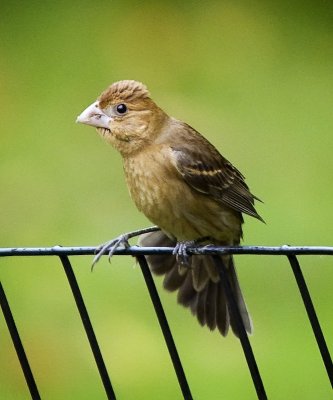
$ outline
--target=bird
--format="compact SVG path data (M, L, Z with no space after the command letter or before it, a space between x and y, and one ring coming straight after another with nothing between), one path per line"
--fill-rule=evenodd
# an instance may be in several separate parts
M122 155L124 173L130 195L136 207L160 229L142 234L139 239L139 245L146 247L174 247L174 254L145 256L150 268L154 274L164 276L163 285L166 290L177 293L178 303L189 309L201 325L213 330L217 329L223 336L227 336L230 326L235 335L239 337L239 330L217 266L211 255L187 255L187 247L194 243L200 243L204 246L214 245L221 246L238 246L243 236L242 227L244 221L242 213L265 222L255 209L254 203L261 200L251 193L241 172L235 167L203 136L188 124L168 115L153 101L147 88L143 83L133 80L122 80L112 84L102 92L100 96L77 117L77 122L95 127L99 135ZM253 328L253 324L241 291L232 255L219 255L219 262L225 266L230 284L245 330L251 335Z

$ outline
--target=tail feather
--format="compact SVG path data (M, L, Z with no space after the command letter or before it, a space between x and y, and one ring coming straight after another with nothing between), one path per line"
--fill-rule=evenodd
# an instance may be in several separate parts
M210 330L214 330L216 327L217 323L217 319L216 317L218 312L217 305L217 301L218 285L212 281L210 281L205 289L207 291L206 304L206 323Z
M176 265L176 260L174 260L170 270L165 274L165 277L163 283L164 288L168 290L169 291L175 291L175 290L183 288L185 284L185 280L186 280L188 274L180 274L178 269Z
M152 256L147 254L146 258L149 265L153 273L157 275L163 275L172 269L176 261L175 256L165 255L156 255ZM139 240L139 245L145 247L174 247L176 243L161 231L152 232L140 235Z
M175 256L171 255L148 255L147 261L153 273L157 275L165 275L163 283L164 288L169 291L173 291L178 290L177 299L179 303L186 307L190 308L192 314L196 316L199 322L202 326L207 325L209 329L213 330L217 328L222 335L226 336L230 326L237 337L238 333L237 325L230 309L223 285L220 279L220 274L213 261L212 257L208 256L195 255L190 258L190 266L180 269ZM232 256L221 256L221 261L227 266L228 276L245 328L248 333L252 333L253 328L252 321L247 309L239 284ZM177 242L167 237L162 231L158 231L141 235L138 243L142 246L149 246L174 247Z
M221 284L217 284L218 288L217 305L217 326L220 333L224 336L226 336L229 330L230 322L230 318L225 294L224 289Z
M229 278L231 282L232 287L235 298L237 302L238 308L245 328L248 333L253 333L253 325L252 320L247 309L247 307L242 294L237 275L232 256L230 257L228 270ZM231 314L231 326L236 336L238 336L238 330L234 321Z
M206 268L205 256L199 256L201 255L194 257L193 256L191 261L192 277L192 283L194 288L197 292L201 292L207 285L210 279L209 273L208 272Z
M198 320L201 325L204 326L206 323L206 310L207 292L207 288L205 288L205 290L200 291L202 292L197 292L197 296L196 315Z
M197 295L198 292L194 289L191 274L187 272L186 277L186 278L183 284L179 289L177 297L178 304L179 303L186 307L189 307L194 300ZM173 268L176 270L177 272L177 268Z

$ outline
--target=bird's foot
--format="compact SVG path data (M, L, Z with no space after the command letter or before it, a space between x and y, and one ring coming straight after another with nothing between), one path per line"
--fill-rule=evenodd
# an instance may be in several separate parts
M159 230L159 228L155 226L146 228L139 230L133 231L128 233L122 234L114 239L102 244L96 248L96 254L93 260L91 269L93 269L96 264L105 253L107 253L109 262L117 249L121 247L126 248L130 247L129 240L134 237L138 236L142 234Z
M189 264L190 257L187 252L187 248L190 247L194 246L196 243L195 239L190 241L183 241L177 242L177 243L173 251L173 255L177 256L176 257L177 262L182 266L189 266L190 262Z
M128 234L122 234L116 238L102 244L96 248L96 254L93 260L92 265L92 270L96 264L105 253L107 253L109 262L110 262L111 258L116 250L121 247L125 249L129 247L130 247Z

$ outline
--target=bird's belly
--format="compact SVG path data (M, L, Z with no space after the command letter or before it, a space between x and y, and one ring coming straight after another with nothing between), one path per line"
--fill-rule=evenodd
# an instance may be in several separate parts
M178 177L166 174L162 177L156 174L154 170L143 168L133 168L130 174L127 168L126 175L128 187L132 198L139 210L145 214L148 219L158 226L170 236L175 238L179 241L192 240L208 236L222 242L230 244L238 243L241 235L241 224L239 215L228 208L225 209L220 205L206 196L190 188L184 181L180 181Z

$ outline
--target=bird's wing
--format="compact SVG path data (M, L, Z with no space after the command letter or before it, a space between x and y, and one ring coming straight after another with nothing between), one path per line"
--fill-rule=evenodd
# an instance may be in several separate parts
M194 189L213 198L217 202L230 207L235 210L249 215L263 221L254 208L254 199L261 201L252 194L244 181L244 176L227 160L207 141L202 137L199 138L201 146L194 146L203 151L193 150L193 146L184 145L171 147L174 164L176 168L185 181Z

